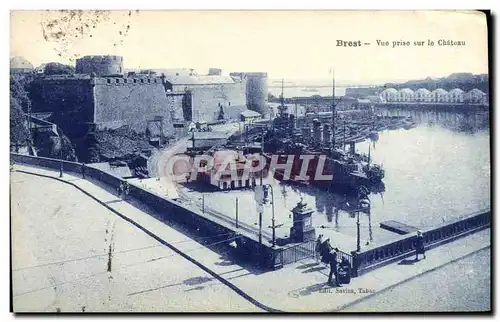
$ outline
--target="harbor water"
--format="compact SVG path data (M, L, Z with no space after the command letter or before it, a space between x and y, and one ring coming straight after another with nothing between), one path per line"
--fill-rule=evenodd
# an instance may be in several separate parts
M419 126L408 130L403 129L382 131L376 141L369 140L356 144L357 152L368 154L368 149L373 163L382 165L385 170L385 191L370 194L371 214L360 214L360 225L361 239L363 243L377 244L384 243L400 236L380 228L380 222L393 220L425 230L483 209L490 207L490 139L488 129L479 130L472 133L457 130L459 124L451 125L469 119L474 124L485 122L484 117L479 117L474 113L459 115L442 112L436 121L436 115L426 112L418 112L422 114L412 116ZM356 240L356 217L346 211L346 203L350 202L345 196L326 192L310 186L297 186L273 180L269 182L273 187L274 195L276 224L284 224L277 231L277 237L283 237L287 235L292 224L291 210L302 197L314 211L313 224L316 228L316 233L328 236L332 233L340 234ZM236 197L238 198L239 220L257 227L258 217L252 190L204 193L205 205L231 217L235 216ZM263 217L263 231L270 233L272 207L266 206ZM402 112L384 111L388 115Z

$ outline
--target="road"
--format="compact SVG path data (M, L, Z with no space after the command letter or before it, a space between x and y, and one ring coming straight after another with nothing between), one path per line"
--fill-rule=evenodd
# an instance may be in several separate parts
M175 253L129 223L123 220L78 190L55 180L14 172L11 176L12 263L13 308L15 312L106 312L215 312L255 312L260 310L193 264ZM186 236L185 240L172 241L172 243L192 243ZM118 199L110 202L124 202Z
M462 259L420 276L382 292L378 293L374 296L345 308L345 312L383 312L424 311L428 312L445 311L487 311L491 309L491 300L490 296L491 284L491 249L490 248L475 253Z

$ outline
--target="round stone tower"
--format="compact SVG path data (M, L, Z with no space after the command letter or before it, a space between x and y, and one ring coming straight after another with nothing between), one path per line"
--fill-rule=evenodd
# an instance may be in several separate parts
M268 108L268 78L267 73L263 72L254 72L252 73L244 73L244 77L246 80L246 97L247 105L249 109L258 112L264 116L268 116L269 113Z
M85 56L80 58L76 62L76 73L81 74L88 74L95 73L95 75L100 76L123 75L123 56Z

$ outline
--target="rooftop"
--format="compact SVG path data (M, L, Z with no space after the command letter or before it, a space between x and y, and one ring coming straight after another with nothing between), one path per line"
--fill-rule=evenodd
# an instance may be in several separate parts
M235 82L231 77L227 76L217 75L192 76L186 75L177 75L165 75L165 80L174 85L192 85L215 84L231 84Z
M195 140L207 140L224 139L228 139L230 136L230 134L223 132L216 132L212 131L214 132L195 132L193 133Z
M261 114L255 111L251 110L246 110L240 113L240 114L245 117L260 117L261 115Z

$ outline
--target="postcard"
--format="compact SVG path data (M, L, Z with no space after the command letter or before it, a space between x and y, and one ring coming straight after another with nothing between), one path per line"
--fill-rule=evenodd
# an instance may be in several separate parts
M160 312L165 313L332 312L336 313L491 312L491 118L489 62L490 12L477 11L286 11L130 10L11 10L10 15L10 156L11 312L18 313Z

